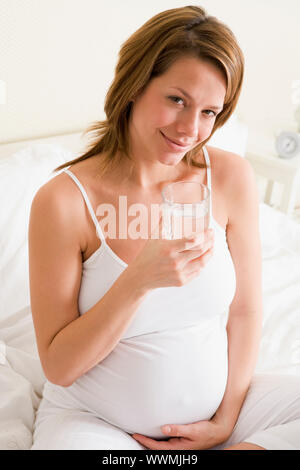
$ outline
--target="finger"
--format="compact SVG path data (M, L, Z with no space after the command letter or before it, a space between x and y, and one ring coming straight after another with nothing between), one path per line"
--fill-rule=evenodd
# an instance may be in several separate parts
M192 423L187 425L170 425L164 426L161 428L163 433L169 436L179 437L183 437L188 439L192 439L195 435L195 427Z
M211 247L198 257L195 258L189 261L191 267L197 267L198 264L201 267L203 267L210 259L213 255L214 251L214 247L212 245Z
M164 441L160 441L154 440L138 434L135 434L131 436L145 447L146 447L152 450L182 450L197 449L197 444L191 445L191 441L183 438L172 438L168 440Z
M189 250L195 249L199 248L199 245L202 245L211 241L214 240L214 233L213 229L208 229L208 230L199 234L190 237L186 237L182 239L174 240L175 243L176 241L177 248L179 252Z
M139 434L134 434L130 436L133 437L133 438L144 446L152 450L168 450L169 448L168 441L158 441Z
M186 250L180 253L180 257L187 263L188 262L199 258L205 254L207 252L213 248L213 241L209 241L209 242L203 244L200 249L196 249Z
M187 281L189 281L199 276L200 273L205 267L213 255L213 247L201 256L192 260L187 263L186 262L186 267L190 272L187 273Z

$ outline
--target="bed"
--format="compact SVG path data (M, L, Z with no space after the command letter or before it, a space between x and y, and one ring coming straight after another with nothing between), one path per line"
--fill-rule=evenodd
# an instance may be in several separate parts
M1 231L0 292L0 443L0 450L23 450L30 449L32 442L32 434L36 411L41 399L45 379L38 355L30 307L27 236L29 214L32 199L39 187L55 175L51 174L52 169L65 161L75 158L84 147L85 141L82 132L74 133L0 145L0 197L1 203L0 226ZM263 332L258 362L256 368L258 372L300 375L300 225L283 213L261 201L260 206L260 224L263 258L263 291L264 309ZM238 153L246 157L247 129L237 119L231 119L227 126L216 133L210 144Z

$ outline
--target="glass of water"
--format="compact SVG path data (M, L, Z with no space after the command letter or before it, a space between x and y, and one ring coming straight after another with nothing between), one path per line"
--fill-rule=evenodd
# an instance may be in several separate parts
M198 236L202 234L209 228L210 202L210 191L208 187L201 183L193 181L180 181L168 185L163 188L162 193L163 202L162 206L163 216L163 237L166 239L175 239L182 238L194 235Z

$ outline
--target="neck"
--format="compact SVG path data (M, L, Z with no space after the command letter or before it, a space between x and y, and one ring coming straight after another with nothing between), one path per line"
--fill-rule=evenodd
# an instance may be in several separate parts
M181 178L185 173L187 169L186 162L180 161L175 165L165 165L159 162L155 162L144 159L143 161L136 159L129 160L125 157L123 157L120 164L114 173L114 180L120 185L130 186L131 188L135 188L136 190L151 191L159 189L163 183Z

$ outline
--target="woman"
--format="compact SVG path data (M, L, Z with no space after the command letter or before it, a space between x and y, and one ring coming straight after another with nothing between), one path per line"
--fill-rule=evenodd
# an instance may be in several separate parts
M29 240L31 304L40 358L47 380L35 427L33 449L256 449L300 446L295 430L299 428L299 380L259 375L252 378L258 351L262 319L261 260L258 221L258 203L253 173L248 163L237 155L205 145L216 129L224 124L236 106L243 78L243 55L231 31L215 18L207 16L202 8L189 6L162 12L151 19L127 40L121 50L114 80L106 98L105 111L108 119L91 127L97 133L94 142L84 155L57 168L64 170L39 190L32 204L30 219ZM211 226L203 238L164 239L161 234L162 221L141 238L128 236L128 217L118 203L118 196L125 198L128 208L140 203L151 215L153 206L161 203L161 190L166 184L178 181L199 181L211 189ZM102 204L115 209L117 236L104 236L105 223L96 217L103 208Z

